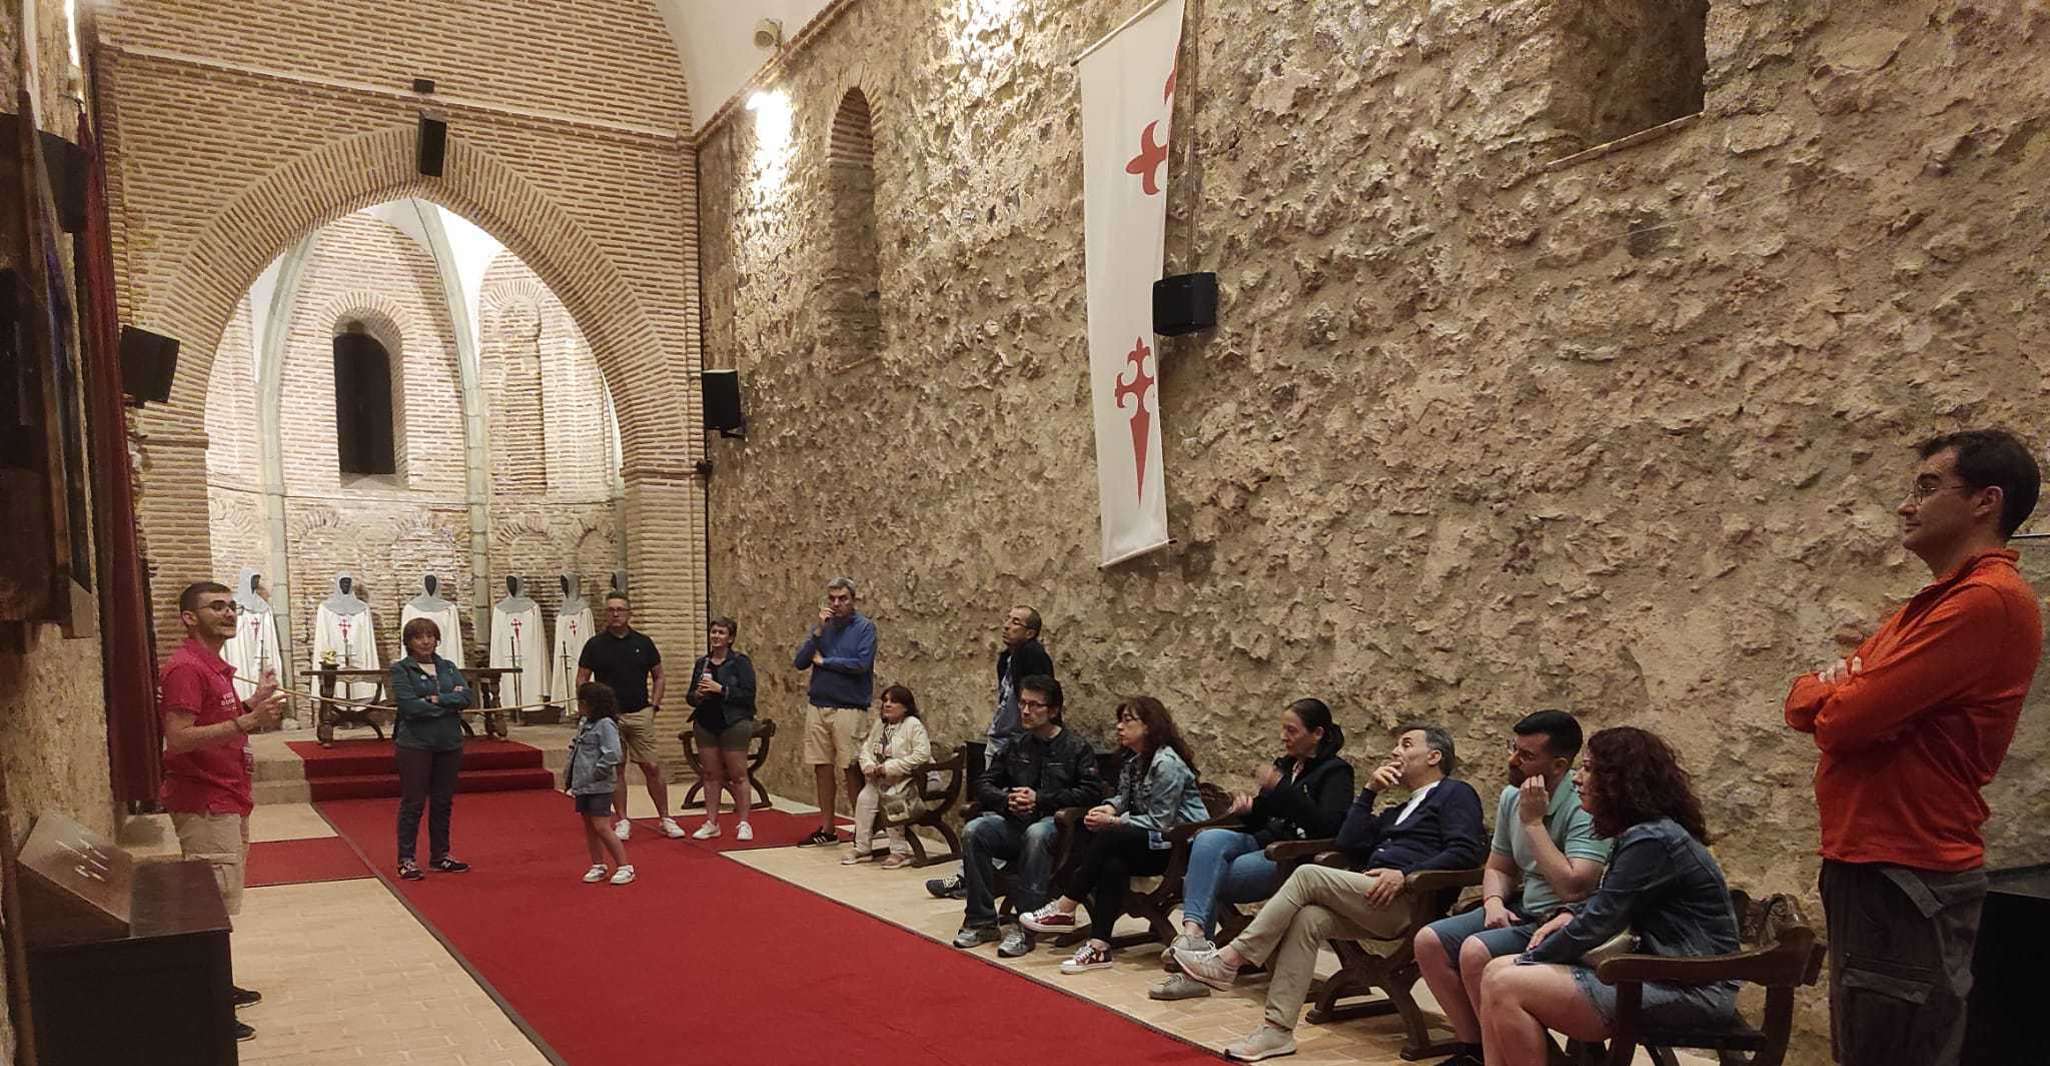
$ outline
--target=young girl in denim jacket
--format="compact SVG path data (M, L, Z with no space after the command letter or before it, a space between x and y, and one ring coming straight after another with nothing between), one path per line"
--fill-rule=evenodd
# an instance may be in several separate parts
M624 756L616 719L618 712L616 698L610 686L597 682L587 682L576 689L581 724L570 745L570 756L565 785L583 824L591 865L583 877L584 883L596 883L607 880L608 869L605 860L609 855L615 866L609 877L611 885L625 885L635 880L635 868L627 862L624 844L609 828L616 776Z

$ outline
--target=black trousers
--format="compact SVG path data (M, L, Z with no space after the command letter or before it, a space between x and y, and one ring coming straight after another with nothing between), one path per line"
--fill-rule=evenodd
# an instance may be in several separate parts
M1833 1043L1837 1061L1845 1066L1957 1066L1964 1038L1974 951L1988 880L1983 870L1946 873L1886 865L1824 861L1819 884L1826 918Z
M1088 902L1092 938L1108 942L1118 919L1122 914L1131 876L1154 876L1164 873L1170 861L1171 848L1153 846L1155 833L1143 828L1119 824L1092 831L1079 825L1070 853L1070 863L1061 880L1065 897Z
M396 752L402 793L397 820L397 856L401 863L413 860L423 804L428 807L430 863L448 856L453 796L462 759L462 750L432 751L399 747Z

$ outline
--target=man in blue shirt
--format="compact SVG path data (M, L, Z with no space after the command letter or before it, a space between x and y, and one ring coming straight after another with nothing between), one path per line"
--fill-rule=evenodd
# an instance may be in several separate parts
M859 738L866 733L866 713L872 701L874 663L877 640L875 624L856 610L856 591L852 579L842 576L827 582L825 604L815 625L794 652L793 667L811 671L805 720L804 758L814 768L817 799L821 815L820 828L799 842L799 846L835 844L836 768L848 789L850 810L864 782L856 766Z

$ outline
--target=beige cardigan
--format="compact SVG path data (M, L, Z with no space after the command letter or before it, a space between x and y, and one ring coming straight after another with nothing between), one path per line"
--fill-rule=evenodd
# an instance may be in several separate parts
M922 721L913 715L894 725L887 724L879 715L859 751L858 764L865 776L880 769L882 779L878 786L883 816L893 821L899 821L925 813L925 806L920 798L920 779L913 771L931 762L931 747L928 733Z

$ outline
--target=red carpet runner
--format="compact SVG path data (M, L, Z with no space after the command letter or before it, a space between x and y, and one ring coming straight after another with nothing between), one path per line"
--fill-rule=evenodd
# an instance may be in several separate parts
M634 838L628 846L640 880L624 887L579 883L588 862L570 800L558 793L525 790L457 799L451 852L476 867L469 873L389 884L569 1066L684 1063L810 1066L817 1063L998 1064L1056 1061L1067 1066L1215 1063L1215 1056L1095 1006L740 865L685 841ZM319 804L319 811L389 879L396 801L353 800Z
M314 741L290 741L287 746L302 759L313 801L399 796L394 748L389 740L338 740L333 747L323 748ZM462 793L520 789L552 789L556 783L543 765L543 752L526 744L482 738L467 739L458 787Z

